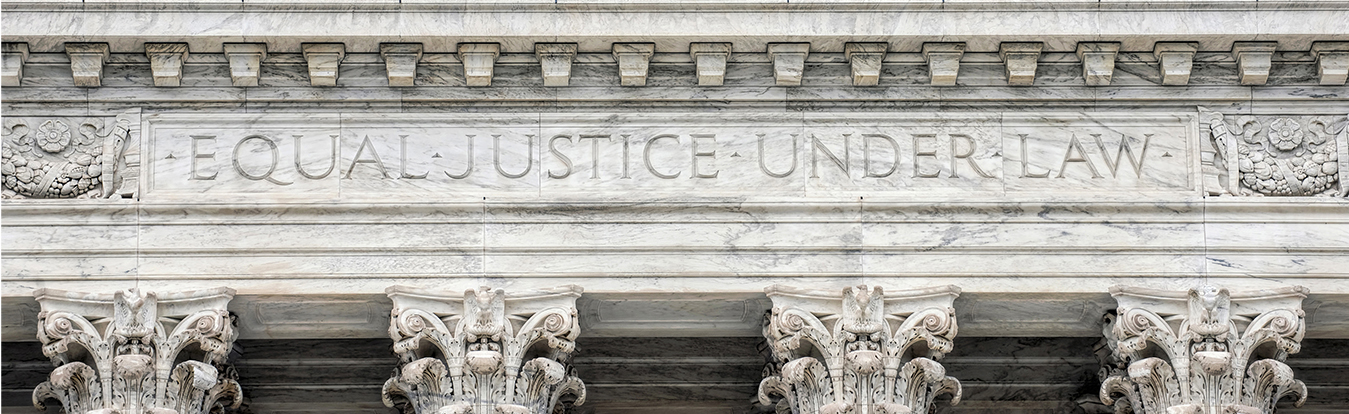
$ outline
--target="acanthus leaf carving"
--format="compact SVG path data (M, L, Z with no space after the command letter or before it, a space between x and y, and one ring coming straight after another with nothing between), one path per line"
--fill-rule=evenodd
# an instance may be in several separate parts
M1142 288L1116 287L1110 290L1120 304L1115 314L1105 317L1104 335L1111 353L1102 372L1101 402L1116 407L1116 413L1159 414L1272 414L1279 399L1292 395L1299 407L1305 399L1306 389L1282 360L1299 350L1305 324L1301 303L1308 291L1302 286L1234 295L1225 289L1205 285L1181 293Z
M144 414L204 414L218 411L224 407L238 407L242 401L242 394L233 370L225 363L236 336L227 306L234 293L230 288L164 294L144 293L134 289L109 294L91 294L39 288L34 294L43 309L39 316L38 338L43 344L43 351L58 367L33 393L33 405L43 410L52 399L59 402L65 412Z
M760 385L758 400L763 405L777 405L779 412L822 414L869 413L898 414L927 414L938 396L951 395L953 404L960 403L961 383L948 375L938 360L952 350L957 328L952 305L960 290L952 286L885 294L881 288L864 286L844 288L841 296L827 292L774 286L766 290L773 303L764 331L776 364Z
M135 198L138 194L140 169L139 124L135 111L112 118L12 117L6 118L0 143L3 160L0 165L3 169L3 189L0 193L0 198Z
M384 386L382 394L385 405L408 413L551 414L564 397L570 396L572 406L585 403L585 387L570 368L570 358L580 331L575 303L581 292L580 287L566 286L548 291L509 295L504 290L484 288L466 291L462 296L442 295L396 286L386 290L394 304L389 332L395 343L394 351L400 356L400 365Z

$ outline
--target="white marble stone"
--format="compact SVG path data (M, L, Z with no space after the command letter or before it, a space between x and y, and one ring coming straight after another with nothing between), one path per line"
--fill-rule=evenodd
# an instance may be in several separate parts
M1028 86L1034 83L1038 64L1043 44L1036 42L1019 42L1017 43L1004 43L1000 45L999 56L1003 61L1006 69L1008 84L1018 86Z
M1317 73L1320 77L1320 85L1343 85L1349 77L1349 42L1316 42L1311 45L1312 54L1317 60L1318 69Z
M535 53L540 63L541 67L544 86L556 87L569 85L573 63L579 47L573 43L540 43L535 45Z
M267 48L265 43L225 43L223 46L225 54L229 62L230 76L234 86L258 86L261 68L261 62L267 57Z
M27 61L29 54L28 44L24 43L17 43L5 42L0 57L0 86L20 86L23 78L23 66Z
M612 52L618 65L621 86L646 86L649 67L649 63L655 51L655 43L614 43Z
M345 45L341 43L307 43L302 46L303 55L308 67L308 78L312 86L337 86L340 64L346 56Z
M1162 85L1188 85L1193 66L1193 58L1198 48L1198 44L1191 42L1159 42L1155 45L1153 53L1160 65Z
M1115 68L1116 57L1121 45L1117 42L1085 42L1077 44L1076 52L1082 65L1082 75L1088 86L1105 86L1110 84Z
M922 54L928 65L931 84L937 86L951 86L956 84L960 68L960 62L966 47L965 43L923 43Z
M690 53L696 64L696 72L699 86L722 86L725 78L727 61L732 49L732 43L690 43Z
M491 86L495 64L500 55L500 45L495 43L460 43L457 49L457 57L463 63L465 82L467 86Z
M881 67L887 51L888 43L847 43L845 47L845 58L850 61L852 73L852 85L857 86L874 86L878 84L880 76Z
M415 79L419 62L422 56L422 45L413 43L387 43L380 46L380 55L386 65L389 87L406 87L415 86Z
M1238 62L1240 74L1240 81L1242 85L1263 85L1267 83L1271 66L1271 60L1277 46L1277 42L1236 42L1233 46L1232 55Z
M109 47L106 43L66 43L65 48L66 53L69 57L72 75L76 86L87 87L100 87L105 63L110 54Z
M804 70L804 64L810 50L810 43L770 43L767 47L767 53L773 64L773 76L777 86L800 86Z
M175 87L180 86L183 73L183 64L187 61L189 54L188 45L184 43L146 43L145 48L145 54L149 59L155 87Z

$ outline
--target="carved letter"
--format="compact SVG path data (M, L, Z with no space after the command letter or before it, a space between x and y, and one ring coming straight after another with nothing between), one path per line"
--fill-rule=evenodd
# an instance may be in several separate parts
M406 179L425 179L430 172L417 175L409 174L406 169L408 164L407 159L407 155L406 140L409 135L400 135L400 177Z
M864 176L868 178L881 178L886 177L892 174L898 169L900 153L899 145L896 140L891 137L881 134L863 134L864 158ZM890 169L882 173L878 173L872 172L870 168L871 160L870 141L874 138L881 139L889 143L893 150L893 160Z
M324 173L317 175L311 174L305 171L302 165L302 145L301 143L303 135L299 134L294 134L295 161L296 171L302 176L307 178L316 180L326 178L335 168L337 163L339 143L337 134L330 135L332 141L331 145L332 151L332 156L330 159L330 164Z
M533 162L532 155L533 153L532 148L534 135L527 135L528 141L526 155L527 153L527 166L523 171L517 174L509 174L502 169L500 161L500 135L493 135L494 145L494 150L493 157L496 170L501 175L508 178L519 178L523 177L531 171Z
M715 158L715 149L708 151L699 151L698 146L698 141L700 138L707 139L711 139L715 145L716 139L715 134L691 134L692 150L692 156L691 160L692 168L692 176L689 178L715 178L719 175L719 170L708 174L699 173L698 157L703 156Z
M570 158L558 150L555 143L560 139L564 139L571 143L573 141L569 135L557 135L549 139L549 147L550 153L554 155L560 161L564 164L566 171L561 174L555 174L550 170L548 173L549 178L556 179L563 179L571 175L573 168L573 164Z
M1136 158L1128 142L1128 137L1121 134L1121 141L1120 146L1113 161L1109 158L1105 145L1101 139L1101 134L1091 134L1094 138L1101 152L1103 159L1112 173L1112 177L1117 177L1118 168L1120 165L1120 158L1124 153L1128 153L1128 161L1135 168L1137 176L1141 179L1142 167L1150 139L1153 134L1144 134L1145 137L1142 150Z
M1029 151L1027 145L1027 134L1018 134L1020 140L1021 168L1022 172L1021 177L1026 178L1047 178L1051 171L1046 171L1043 173L1037 174L1029 172L1030 168L1029 159Z
M765 143L765 134L759 133L758 135L759 165L761 171L770 176L776 178L784 178L789 176L794 172L797 167L797 155L799 150L798 141L799 134L790 134L792 145L791 159L792 163L790 169L783 173L774 173L766 166Z
M964 159L979 176L986 178L995 178L995 176L984 172L971 157L977 148L977 143L972 137L962 134L950 134L950 140L952 156L951 163L951 178L958 178L958 167L957 159ZM957 153L957 143L956 138L963 138L969 145L968 151L961 153Z
M1064 178L1064 173L1069 162L1081 162L1085 163L1092 173L1092 178L1103 178L1087 156L1086 152L1075 135L1073 135L1064 156L1058 176L1058 178ZM1073 154L1075 150L1078 154L1076 157Z
M817 169L818 151L822 150L827 157L844 171L845 176L850 177L849 170L850 161L849 140L851 134L843 134L844 141L843 158L841 159L834 154L819 141L818 137L811 135L812 143L812 170L810 178L818 178Z
M198 173L198 159L207 159L214 160L215 153L200 153L198 145L199 141L206 140L215 140L215 135L199 135L197 136L191 136L192 142L192 156L190 176L189 180L213 180L218 176L218 171L213 173L209 176L203 176Z
M939 176L940 170L930 173L922 173L919 162L920 157L930 157L937 160L936 150L926 151L921 151L921 139L928 138L935 140L936 134L915 134L913 138L914 153L913 157L914 165L914 172L913 176L916 178L935 178Z
M631 179L629 168L630 160L629 149L630 145L629 140L629 135L621 135L623 148L622 170L623 172L621 178L624 179Z
M663 179L676 179L683 171L675 171L670 174L664 174L657 171L651 164L651 148L656 141L664 139L672 139L678 142L678 136L671 134L663 134L654 137L648 140L644 148L644 161L646 167L651 174Z
M353 159L345 176L346 179L351 179L351 175L354 169L358 164L367 163L375 164L384 178L391 178L388 174L386 169L371 142L367 134L363 141ZM362 154L368 147L374 159L364 160L360 159Z
M470 176L471 172L473 171L474 161L474 154L473 150L475 138L475 135L470 135L466 134L468 147L466 153L466 166L464 172L459 175L450 174L447 170L443 172L451 179L464 179Z
M233 165L237 173L247 179L257 181L264 180L279 185L289 185L293 183L283 182L270 177L275 171L279 163L279 150L277 144L270 138L260 135L251 135L239 141L235 146L233 150ZM267 171L259 175L253 175L245 171L239 161L239 151L246 142L256 139L265 142L271 155L272 160Z
M591 143L592 155L592 169L591 178L595 179L599 178L598 172L599 150L599 139L612 140L610 135L580 135L577 141L579 141L586 139L592 139Z

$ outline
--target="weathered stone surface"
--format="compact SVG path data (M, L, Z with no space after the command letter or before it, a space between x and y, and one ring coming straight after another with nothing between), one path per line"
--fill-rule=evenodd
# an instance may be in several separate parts
M1272 414L1279 399L1291 396L1299 407L1307 400L1307 388L1283 361L1287 356L1298 352L1305 329L1305 315L1301 305L1308 292L1304 286L1234 294L1225 289L1203 284L1184 293L1143 288L1123 287L1112 288L1112 294L1119 302L1118 315L1107 315L1104 331L1111 356L1103 371L1100 401L1140 414L1166 414L1180 412L1206 412L1215 407L1220 412L1262 414Z
M225 308L235 292L227 287L207 290L155 294L131 289L107 295L40 289L33 293L42 308L37 338L43 343L43 353L58 365L48 379L33 391L32 402L39 409L45 409L50 400L57 400L65 412L169 412L187 414L207 414L223 407L237 408L243 400L241 390L225 362L235 339L234 322Z
M389 332L401 361L395 375L385 383L382 392L385 405L409 413L496 412L518 414L551 414L561 405L581 405L586 401L586 390L583 382L572 374L570 359L580 332L574 300L581 295L581 288L573 286L509 296L503 290L485 287L467 291L459 298L395 285L387 290L394 306ZM566 402L558 403L563 396L571 397Z
M406 87L415 86L415 81L418 64L422 56L422 45L413 43L390 43L380 45L380 56L385 61L387 74L389 81L389 86L396 87Z
M189 55L188 45L184 43L146 43L145 48L145 54L149 58L155 86L166 87L175 87L180 86L183 72L183 66Z

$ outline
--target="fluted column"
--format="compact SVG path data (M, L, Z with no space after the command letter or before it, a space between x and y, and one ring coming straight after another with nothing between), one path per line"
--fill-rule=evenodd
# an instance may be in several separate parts
M765 289L774 306L763 334L772 348L776 371L760 383L759 400L765 405L777 403L778 412L813 414L869 413L878 414L920 414L929 412L936 396L951 393L953 405L960 401L961 387L959 380L945 375L945 368L937 361L953 349L953 339L958 332L952 303L961 291L955 285L885 294L880 287L869 288L864 286L843 289L842 294L778 286Z
M108 294L97 294L38 289L34 294L40 305L38 338L43 344L43 352L58 366L46 381L33 390L33 404L43 410L50 400L57 400L68 413L177 414L207 414L220 407L237 408L243 399L232 370L225 363L236 336L227 306L235 293L229 287L204 290L168 293L142 293L134 289Z
M1228 290L1206 285L1184 291L1169 291L1132 287L1113 287L1111 292L1118 302L1117 315L1107 315L1104 333L1113 358L1104 371L1100 397L1105 404L1115 406L1117 411L1141 414L1269 414L1274 412L1276 402L1286 396L1294 397L1298 407L1306 400L1306 387L1283 362L1288 355L1299 351L1305 328L1304 313L1300 306L1309 291L1301 286L1230 294Z
M394 303L389 333L395 342L394 351L400 356L400 366L383 387L383 399L386 406L397 408L408 414L469 414L473 413L532 414L550 414L564 395L574 398L573 405L581 405L585 399L585 386L572 372L570 360L579 331L575 303L582 290L577 286L565 286L549 290L507 295L503 290L484 287L456 296L396 286L385 290Z

